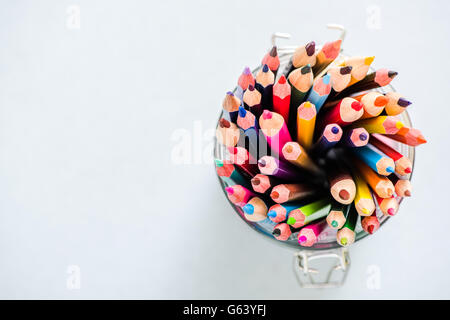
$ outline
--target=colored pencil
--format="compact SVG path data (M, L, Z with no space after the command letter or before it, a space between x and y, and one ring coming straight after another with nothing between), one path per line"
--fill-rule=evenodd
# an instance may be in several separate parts
M366 164L358 158L354 157L353 159L353 163L355 167L374 192L379 196L383 198L388 198L392 196L394 192L394 187L391 181L386 177L378 174L373 170Z
M355 242L355 229L358 217L358 214L354 206L351 206L348 216L344 225L337 233L337 242L342 246L348 246Z
M324 128L327 124L331 123L335 123L341 126L346 126L357 120L362 116L364 112L362 103L361 103L350 97L346 97L339 102L333 107L330 107L322 117L318 119L319 128Z
M314 81L313 85L306 99L308 101L312 103L316 108L317 113L325 102L329 95L331 91L331 78L329 74L327 74L322 77L318 78Z
M264 65L259 71L256 76L255 83L255 87L261 94L261 104L263 109L272 109L272 104L273 86L275 77L273 72L269 68L267 65Z
M394 161L390 157L386 156L382 153L378 152L368 145L367 146L356 148L350 148L349 150L353 152L359 159L363 161L376 172L381 175L385 176L389 175L395 171L395 165Z
M330 192L333 198L338 202L344 204L349 204L353 201L355 197L356 189L355 183L352 177L344 166L336 161L328 161L327 164L327 176L330 188Z
M369 90L379 88L388 85L395 78L398 73L387 69L380 69L376 71L368 74L365 78L358 82L354 84L349 86L340 93L339 96L347 96L356 93Z
M356 187L356 192L354 201L354 205L359 215L364 216L370 216L374 212L376 208L375 204L373 200L372 194L367 183L358 171L354 169L353 175Z
M269 52L263 57L262 62L262 66L267 65L276 77L276 75L280 65L280 61L278 56L277 47L273 46Z
M303 147L299 143L295 142L287 142L282 149L282 154L285 159L295 166L303 168L317 173L322 172L319 168L308 155Z
M404 126L403 126L395 133L387 133L386 137L408 145L411 146L417 146L423 144L427 142L421 132L417 129Z
M238 112L237 125L245 131L249 129L256 129L258 128L258 124L257 120L255 116L251 111L247 111L243 106L240 106Z
M343 132L340 126L334 123L331 123L326 126L323 131L321 135L315 144L312 149L314 154L321 154L328 150L337 144L340 140L342 136Z
M241 185L233 185L235 186L231 186L224 188L227 193L228 199L234 204L238 206L243 207L251 198L256 196L253 192L246 188Z
M285 223L281 223L277 225L276 225L273 230L272 233L276 240L284 241L288 240L292 233L290 226Z
M242 73L239 77L238 80L238 84L236 96L240 99L242 100L244 92L246 91L249 86L250 85L254 86L255 84L255 79L249 67L245 67Z
M396 134L404 125L397 117L393 116L378 116L378 117L360 120L352 124L351 127L352 128L362 127L366 129L368 133L392 134Z
M366 129L362 128L349 128L344 131L343 136L341 140L342 144L348 147L361 147L367 145L369 140L369 134Z
M411 183L409 179L401 178L396 175L391 175L387 178L394 184L395 192L398 196L403 197L410 197L412 193L412 187Z
M245 172L247 177L253 177L260 172L259 171L257 163L257 160L250 154L248 150L242 147L227 147L230 157L230 161L242 171Z
M395 164L395 172L401 175L405 175L412 172L412 163L409 158L405 156L398 152L387 144L388 141L389 140L380 135L371 135L369 143L385 154L389 157L392 158Z
M308 91L309 91L312 85L313 81L313 74L311 71L311 65L307 65L291 72L288 78L288 82L291 87L290 110L289 120L288 125L291 127L295 126L296 122L297 113L297 109L304 100Z
M397 92L388 92L385 96L388 100L388 101L385 107L385 111L387 115L394 116L401 114L411 103L399 93Z
M380 226L380 223L376 215L376 212L375 212L370 216L368 216L361 219L361 225L364 231L370 234L372 234L378 230Z
M335 67L331 67L327 72L327 73L330 77L332 88L334 92L334 93L338 93L345 89L347 87L351 80L351 75L352 67L350 66L337 66Z
M228 186L231 185L239 184L241 185L248 186L248 177L244 177L230 161L226 160L215 159L216 171L218 175Z
M323 220L318 222L310 224L302 228L299 233L297 238L298 242L301 246L308 247L310 247L314 245L318 240L320 234L327 226L327 224L325 220Z
M351 57L344 60L342 64L344 66L350 66L352 67L351 76L351 80L349 84L347 85L352 85L357 82L363 80L366 76L369 70L370 66L374 60L375 57L371 56L373 57Z
M257 222L265 220L267 217L268 208L266 203L259 197L252 197L243 207L244 215L245 217L248 221Z
M308 101L303 103L298 107L297 116L297 141L307 150L311 148L313 142L313 138L316 119L316 109L314 105Z
M292 141L291 137L283 117L280 114L266 110L265 109L259 120L259 124L262 131L269 145L273 151L277 152L278 155L282 156L282 149L284 145L288 142Z
M266 175L273 176L281 179L285 179L289 181L292 181L296 179L305 179L305 176L301 172L291 165L280 160L272 156L265 156L258 160L258 166L261 173Z
M299 228L311 222L322 218L328 215L331 206L329 198L325 198L302 206L289 212L287 222L290 225L294 228Z
M219 142L220 143L228 147L232 147L236 146L239 141L240 137L240 131L238 127L233 123L223 118L219 120L219 124L216 130L216 137Z
M253 85L249 85L247 90L244 93L243 98L244 106L250 111L254 114L257 119L259 118L263 111L261 103L261 93L257 90L255 89Z
M271 176L267 176L259 173L258 174L254 176L251 180L251 184L254 191L263 194L270 194L271 189L274 185L279 184L279 180Z
M299 68L304 66L308 64L312 66L316 65L315 43L316 42L312 41L303 46L301 46L297 48L293 54L292 59L291 58L293 68Z
M316 63L313 68L313 73L317 75L322 71L332 62L337 58L340 52L340 51L342 40L340 39L337 40L332 42L328 42L324 44L324 45L321 49L317 54L316 59Z
M340 203L336 201L333 201L331 207L329 214L327 216L326 220L329 226L334 229L338 229L342 228L345 223L350 207L350 205L345 205Z
M273 187L270 196L274 202L279 203L284 203L289 201L300 200L307 198L316 193L317 191L315 188L306 184L297 183L293 184L281 184Z
M397 200L394 196L392 196L388 198L383 198L379 197L376 193L374 195L379 206L384 215L388 216L392 216L396 214L398 210L399 204Z
M291 87L288 83L284 75L282 75L278 81L273 87L273 111L283 116L285 123L288 123L289 119L289 109L291 94Z
M276 204L272 206L269 208L268 217L271 221L276 222L276 223L286 221L288 217L289 212L302 206L303 204L302 202L294 201L293 202L289 202L281 204Z
M228 92L227 92L222 104L224 110L228 116L230 121L234 123L236 123L236 122L238 115L238 111L239 107L241 104L241 100L233 94L234 93L230 91Z
M384 96L380 92L373 91L365 94L354 97L353 98L359 101L363 104L364 113L361 119L372 118L380 115L383 111L389 99Z

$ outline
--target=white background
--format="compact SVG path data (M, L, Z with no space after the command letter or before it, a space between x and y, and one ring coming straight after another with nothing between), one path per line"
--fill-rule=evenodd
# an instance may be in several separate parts
M2 1L0 9L0 298L248 298L320 299L347 298L450 298L449 258L448 161L449 151L448 106L450 44L448 38L450 30L448 1L164 1ZM183 128L193 133L195 121L200 121L203 132L214 127L225 92L233 88L244 65L257 66L270 44L270 35L275 31L291 32L293 39L279 43L295 45L314 40L318 43L335 39L338 34L325 28L326 23L342 23L349 31L343 46L346 52L357 55L376 55L374 66L393 68L400 73L392 84L414 103L410 108L413 124L423 132L429 143L418 148L414 176L414 196L403 203L399 214L372 236L351 247L352 264L348 280L343 288L326 290L300 290L292 271L292 251L262 237L248 227L233 213L219 187L212 163L176 165L171 161L172 133ZM369 29L367 7L377 5L380 10L381 30ZM80 6L81 29L72 29L66 9L71 5ZM81 288L70 290L68 268L71 264L80 267ZM377 291L367 283L372 264L380 268L380 287ZM201 147L207 150L208 142L205 138Z

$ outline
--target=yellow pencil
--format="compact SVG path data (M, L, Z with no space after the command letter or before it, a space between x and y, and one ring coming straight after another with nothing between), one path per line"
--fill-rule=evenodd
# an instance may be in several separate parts
M352 124L350 128L355 128L362 127L366 129L368 133L392 134L396 134L404 125L397 117L393 116L377 116L379 117L370 118L357 121Z
M299 105L297 112L297 140L305 149L309 149L313 143L313 137L316 119L316 110L315 105L307 101Z
M357 212L362 216L369 216L373 213L375 209L375 205L368 185L359 173L355 171L353 175L356 187L356 193L354 201Z

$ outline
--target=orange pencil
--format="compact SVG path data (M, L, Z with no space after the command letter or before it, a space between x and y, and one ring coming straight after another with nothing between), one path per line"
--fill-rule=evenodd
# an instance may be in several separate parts
M395 134L387 134L386 137L400 142L406 144L410 146L417 146L423 144L427 142L422 133L417 129L412 128L404 126L402 128L398 130Z

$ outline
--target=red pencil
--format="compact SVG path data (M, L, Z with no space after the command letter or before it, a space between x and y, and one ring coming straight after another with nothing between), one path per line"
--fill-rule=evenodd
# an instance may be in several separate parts
M278 81L273 87L273 111L278 113L283 116L285 123L288 123L289 117L289 111L291 92L291 87L287 82L286 78L283 74Z
M380 135L376 134L371 136L369 142L371 144L389 157L393 159L395 164L395 172L401 175L405 175L412 172L412 163L410 159L398 152L387 144L389 140Z
M379 220L378 219L376 215L376 211L370 216L364 217L361 221L361 225L364 231L370 234L372 234L377 231L380 226Z

